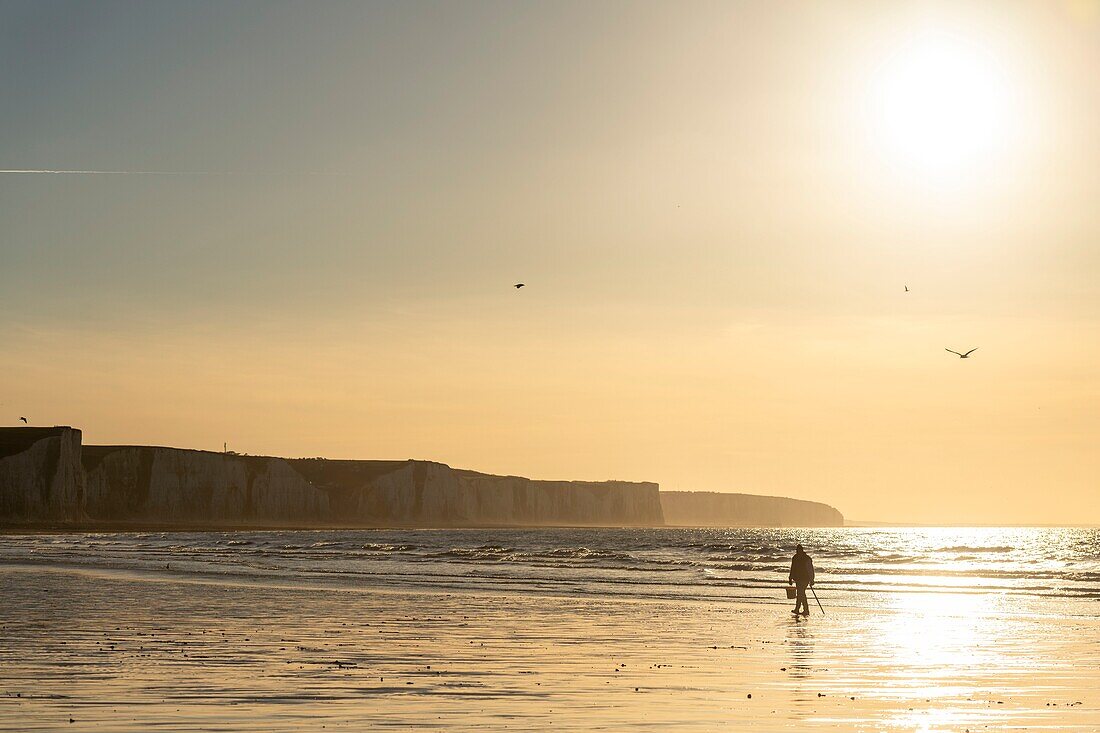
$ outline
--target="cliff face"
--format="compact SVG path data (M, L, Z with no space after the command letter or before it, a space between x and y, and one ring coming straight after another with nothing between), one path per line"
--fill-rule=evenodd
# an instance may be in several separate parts
M652 483L555 481L539 481L517 476L498 476L451 468L445 464L423 461L333 461L318 459L290 460L291 465L312 484L328 492L336 519L371 526L397 526L587 525L610 526L662 525L663 521L657 485Z
M426 461L362 461L260 457L146 446L81 446L81 431L68 428L0 428L0 524L158 525L198 527L289 526L432 527L561 525L584 526L843 526L843 517L836 509L820 503L775 497L707 492L659 492L655 483L552 481L484 474Z
M323 522L329 517L328 495L311 486L282 459L248 457L208 452L155 447L115 447L89 446L85 451L86 489L85 514L93 521L196 525L303 524Z
M144 446L86 446L81 450L79 430L59 428L40 432L30 429L0 429L0 524L162 525L195 527L268 526L406 526L429 527L556 525L624 526L660 525L664 522L656 483L537 481L521 477L482 474L428 461L355 461L261 457Z
M671 491L660 494L665 520L668 525L679 526L720 526L725 527L748 526L831 527L844 525L843 515L837 509L822 503L777 497L730 493Z
M66 427L49 428L12 428L0 429L0 520L15 522L74 522L80 519L84 488L84 476L81 466L81 431Z

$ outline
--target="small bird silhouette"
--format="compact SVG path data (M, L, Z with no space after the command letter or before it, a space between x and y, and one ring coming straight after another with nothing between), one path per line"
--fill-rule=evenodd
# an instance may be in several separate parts
M513 286L517 289L519 289L525 287L525 283L517 283Z
M28 421L26 417L21 417L19 418L24 424L28 423Z
M906 284L904 287L905 292L910 292L910 290Z
M970 354L977 350L978 346L964 353L962 353L949 349L945 348L945 350L958 356L963 359L969 358Z

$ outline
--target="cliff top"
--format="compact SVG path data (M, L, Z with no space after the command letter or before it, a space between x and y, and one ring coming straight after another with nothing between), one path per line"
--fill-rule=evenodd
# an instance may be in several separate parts
M75 430L69 426L53 426L51 427L0 427L0 458L20 453L28 449L36 442L45 438L59 436L65 432Z
M832 507L826 503L813 500L801 499L789 497L738 492L702 491L676 490L662 490L662 495L675 495L696 496L701 497L705 496L724 497L745 497L755 499L772 499L793 502L800 502Z
M82 462L86 470L94 470L107 454L121 450L167 450L200 453L252 462L271 460L283 460L292 466L310 482L321 487L345 486L367 482L408 465L437 466L452 470L457 474L468 478L484 477L490 479L512 479L529 480L536 483L557 483L600 484L611 483L641 486L656 486L655 482L609 480L535 479L511 474L494 474L468 469L455 468L441 462L422 459L354 459L315 457L293 458L277 456L256 455L165 446L141 445L84 445L82 455Z

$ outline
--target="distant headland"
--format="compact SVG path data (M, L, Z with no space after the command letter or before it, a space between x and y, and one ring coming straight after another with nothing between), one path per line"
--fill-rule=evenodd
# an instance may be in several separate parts
M11 528L98 529L207 529L357 527L676 526L843 526L843 515L825 504L775 497L705 492L660 492L657 483L614 481L551 481L487 474L423 460L334 460L318 458L290 459L152 446L83 446L81 431L67 426L0 428L0 526Z

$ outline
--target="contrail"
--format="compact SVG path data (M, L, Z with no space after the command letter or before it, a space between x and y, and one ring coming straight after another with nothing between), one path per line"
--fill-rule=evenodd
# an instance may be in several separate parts
M154 171L132 170L78 170L56 169L0 169L0 174L62 174L66 175L95 174L121 175L125 174L148 175L231 175L230 173L224 172L196 171Z
M314 172L251 172L229 171L175 171L153 170L80 170L58 169L0 169L0 174L14 174L37 175L51 174L60 175L141 175L164 176L289 176L293 175L316 176L339 176L344 174L336 173Z

